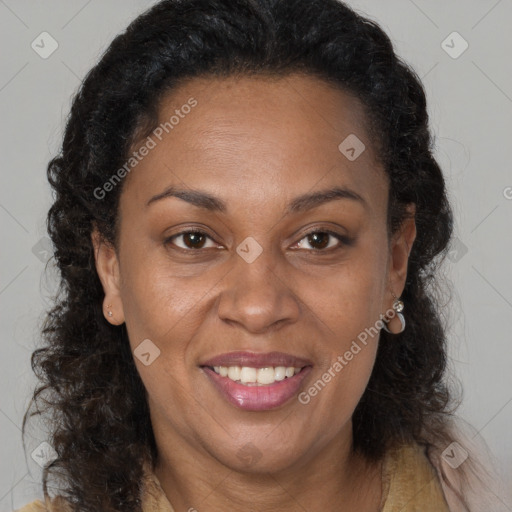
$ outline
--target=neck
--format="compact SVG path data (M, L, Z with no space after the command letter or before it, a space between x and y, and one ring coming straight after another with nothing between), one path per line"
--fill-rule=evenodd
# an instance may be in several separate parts
M165 438L156 431L155 438L160 452L155 467L155 473L165 493L175 510L208 510L213 511L255 509L262 512L279 510L285 512L304 510L311 512L325 512L345 510L356 510L375 511L379 510L381 494L381 463L371 464L352 450L351 435L351 425L347 432L343 432L320 450L311 455L306 454L286 469L276 472L242 472L229 468L204 450L193 447L179 439L175 439L166 432Z

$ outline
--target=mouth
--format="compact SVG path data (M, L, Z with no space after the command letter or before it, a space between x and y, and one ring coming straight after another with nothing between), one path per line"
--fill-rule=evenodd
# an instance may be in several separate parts
M276 408L283 405L296 395L302 382L312 368L312 364L307 360L286 354L277 352L262 354L243 352L237 352L221 355L209 360L200 366L214 387L227 402L240 409L251 411L262 411Z

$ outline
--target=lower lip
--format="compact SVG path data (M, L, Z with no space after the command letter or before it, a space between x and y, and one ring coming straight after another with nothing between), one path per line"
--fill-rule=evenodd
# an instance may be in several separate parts
M209 367L203 367L203 369L215 386L227 400L238 408L249 411L263 411L279 407L296 395L303 380L311 370L311 366L306 366L298 373L293 376L269 385L253 386L247 386L236 382L226 377L222 377Z

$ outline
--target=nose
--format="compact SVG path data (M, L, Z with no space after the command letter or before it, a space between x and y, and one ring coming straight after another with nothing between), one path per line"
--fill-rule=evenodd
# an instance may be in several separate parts
M273 258L269 249L265 249L255 261L249 263L237 254L233 254L234 268L228 273L223 281L224 287L220 294L218 306L218 314L220 319L227 323L240 326L249 332L254 334L263 333L297 321L301 311L301 304L293 289L293 285L282 266L278 266Z

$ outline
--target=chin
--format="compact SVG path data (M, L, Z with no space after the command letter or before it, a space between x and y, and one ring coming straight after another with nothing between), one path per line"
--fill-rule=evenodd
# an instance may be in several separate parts
M235 444L234 439L229 439L230 445L228 450L224 449L219 453L217 446L211 451L212 455L216 458L224 465L232 470L240 473L259 474L277 473L288 470L293 466L299 464L303 457L302 450L298 450L299 441L295 444L290 444L288 439L288 444L270 442L270 439L263 436L259 436L253 441L248 441ZM226 441L221 445L226 447Z

